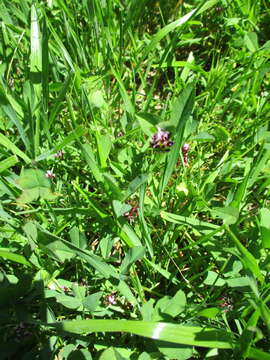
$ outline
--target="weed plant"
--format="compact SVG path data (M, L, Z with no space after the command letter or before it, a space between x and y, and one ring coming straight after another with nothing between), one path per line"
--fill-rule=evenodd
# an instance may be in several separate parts
M269 334L270 328L270 288L269 284L270 256L270 162L269 101L270 39L269 26L270 6L268 0L191 0L187 1L121 0L43 0L1 0L0 5L0 233L0 347L1 359L118 359L146 360L153 359L249 359L270 360Z

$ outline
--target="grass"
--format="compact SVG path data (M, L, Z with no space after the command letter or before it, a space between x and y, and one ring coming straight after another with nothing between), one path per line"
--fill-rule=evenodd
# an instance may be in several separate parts
M139 359L270 359L269 338L270 325L269 258L270 239L269 176L270 143L269 128L269 88L270 50L268 20L270 9L267 1L219 0L162 1L146 0L71 1L53 0L36 2L29 0L1 1L0 83L0 230L1 234L0 255L0 350L3 359Z

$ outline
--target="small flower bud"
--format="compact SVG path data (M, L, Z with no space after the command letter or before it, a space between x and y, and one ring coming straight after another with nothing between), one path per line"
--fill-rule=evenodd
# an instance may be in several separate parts
M52 170L47 170L45 174L46 177L52 179L56 177L56 176L53 172Z
M54 158L57 159L63 158L63 157L65 153L63 150L58 151L57 153L53 154Z
M190 145L186 143L182 146L182 153L187 153L189 151L190 147Z

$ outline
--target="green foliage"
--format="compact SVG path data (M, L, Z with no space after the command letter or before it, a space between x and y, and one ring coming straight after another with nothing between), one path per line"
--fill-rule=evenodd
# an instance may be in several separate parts
M0 359L130 359L134 360L205 359L269 359L270 311L269 307L270 189L269 72L270 68L269 17L270 8L267 1L192 0L188 1L124 0L58 1L2 0L0 4L0 220Z

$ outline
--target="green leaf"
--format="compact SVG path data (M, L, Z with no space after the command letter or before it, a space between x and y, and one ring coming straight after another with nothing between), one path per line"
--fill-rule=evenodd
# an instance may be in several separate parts
M123 225L122 223L121 229L119 233L119 235L122 239L129 247L142 246L141 242L139 238L133 229L130 225L131 224L124 223Z
M32 189L36 187L41 187L50 188L51 184L49 179L45 176L45 174L42 170L34 169L28 169L22 171L18 180L17 181L18 185L23 189Z
M86 131L84 126L78 126L76 129L71 132L70 133L70 134L65 137L63 141L62 141L53 149L52 153L56 152L63 149L65 146L71 143L79 138L83 135L84 135Z
M84 249L87 247L87 240L84 234L80 232L78 228L77 227L73 227L69 232L69 235L72 242L77 248Z
M16 202L24 204L31 202L41 198L41 199L52 200L56 198L56 195L52 193L50 179L46 178L45 174L42 170L36 169L28 169L22 171L19 178L16 182L22 189L22 193Z
M269 352L265 352L259 349L253 348L251 348L248 353L248 357L251 359L260 360L270 360L270 356Z
M186 298L185 294L182 290L178 290L176 294L169 300L165 308L162 309L162 312L169 315L173 317L175 317L184 311L186 306Z
M111 199L123 200L123 195L121 189L118 184L114 177L108 173L103 173L103 178L104 186L106 190L106 192L110 195Z
M250 52L254 53L255 52L259 49L258 40L257 34L254 32L249 32L245 34L244 39L244 43Z
M139 306L138 302L136 298L133 294L130 288L124 280L120 280L120 281L114 283L118 290L126 299L129 302L134 306Z
M112 347L110 347L102 352L101 357L100 355L99 360L126 360L126 358L122 357L120 353L115 349Z
M86 309L91 312L94 312L99 304L100 298L101 298L103 294L104 293L100 291L100 292L95 293L88 296L84 298L83 304Z
M214 319L216 316L220 311L220 310L221 309L213 307L215 308L209 308L202 310L197 313L197 316L200 316L205 317L210 319Z
M230 206L239 210L240 210L241 206L242 202L243 203L247 193L248 185L248 184L250 180L250 173L248 173L245 177L241 183L238 187L235 193L233 200L230 205Z
M30 147L29 139L28 138L23 127L20 119L19 119L17 114L18 114L22 117L23 116L23 112L20 106L17 102L12 96L7 94L2 88L0 85L0 95L1 109L15 126L16 126L20 135L20 137L24 144L27 151L29 151ZM19 156L24 160L28 158L27 157L24 153L25 159L17 153L15 152L10 148L11 151ZM25 162L29 162L31 161L27 161Z
M102 107L105 105L106 105L106 103L104 99L103 92L100 90L92 90L89 95L89 97L88 95L89 101L93 107L101 108Z
M64 293L60 293L54 290L45 290L45 298L55 298L58 303L63 305L64 306L69 309L77 309L82 305L81 300L75 297L63 294Z
M206 132L201 132L196 135L192 137L192 141L193 140L204 142L204 141L207 142L212 142L216 140L214 136L205 131Z
M248 287L250 283L250 282L247 276L242 276L240 277L234 277L226 280L227 285L230 287L235 288L240 287L238 288L244 287Z
M113 208L116 218L123 216L123 214L131 209L131 205L123 203L122 202L117 200L113 200L112 202Z
M204 284L214 286L222 286L226 283L225 282L222 278L220 278L219 274L216 273L212 271L208 271L207 273L207 277L206 278L203 282Z
M203 4L199 9L197 13L198 15L206 11L210 8L217 4L220 0L209 0L203 3L201 4Z
M261 208L260 211L260 220L261 218L260 224L261 236L264 248L270 248L270 210L266 208Z
M125 200L131 195L135 193L141 185L142 185L146 182L148 178L148 174L140 174L142 175L138 175L136 178L132 180L128 186L128 187L124 195L122 200L124 201Z
M190 359L193 353L193 347L182 345L174 344L169 342L161 341L155 341L155 345L158 347L159 351L163 354L169 359L181 360L185 360Z
M37 11L35 5L32 5L31 10L31 44L30 65L30 70L32 74L37 74L39 77L39 82L37 78L35 79L34 83L41 82L42 59L41 40L41 39L39 27Z
M105 168L107 166L106 162L108 158L112 146L111 137L108 135L100 135L97 131L96 136L97 146L99 159L101 168Z
M161 340L171 342L178 344L182 344L205 347L225 349L230 349L234 347L234 340L232 334L224 330L218 330L213 328L186 326L161 322L142 321L122 320L74 320L70 321L64 321L55 323L45 324L43 325L61 331L76 334L86 334L90 332L125 332L147 337L157 340Z
M135 109L131 101L124 84L121 78L117 72L111 67L111 70L113 75L116 79L118 83L120 92L121 95L124 103L125 109L132 117L135 115Z
M68 357L68 360L92 360L92 357L90 351L86 349L78 349L76 350L71 352Z
M145 252L145 248L142 246L136 246L129 249L128 249L127 253L120 267L120 273L123 274L127 273L131 265L144 256Z
M233 207L229 207L221 208L216 207L211 209L210 210L211 214L220 218L224 221L224 224L228 224L229 225L234 224L237 222L239 215L239 211L238 209Z
M136 119L137 119L142 130L148 137L152 136L154 131L155 131L155 126L157 126L161 121L162 120L158 117L151 114L145 113L140 113L136 115Z

